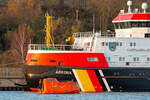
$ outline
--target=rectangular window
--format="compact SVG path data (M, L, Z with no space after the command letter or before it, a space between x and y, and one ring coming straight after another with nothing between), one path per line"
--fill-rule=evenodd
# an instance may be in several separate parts
M111 60L111 59L112 58L108 57L106 58L109 63Z
M119 46L119 43L117 41L117 46Z
M136 60L135 56L133 59L134 63Z
M51 60L48 62L56 62L56 60Z
M132 46L132 43L130 43L130 46Z
M134 57L133 60L134 62L138 62L139 61L139 57Z
M136 46L136 43L135 42L131 42L130 45L131 46Z
M134 41L134 46L136 46L136 43Z
M102 42L102 46L105 46L105 42Z
M137 61L139 61L139 57L137 57Z
M147 61L150 61L150 58L147 58Z
M122 61L122 59L123 58L119 57L119 61Z
M106 46L108 46L108 42L106 42Z
M125 61L125 57L119 57L119 61Z
M98 58L96 57L87 57L87 60L90 62L98 62Z
M38 60L31 59L31 62L37 62Z
M120 42L120 46L122 46L122 42Z

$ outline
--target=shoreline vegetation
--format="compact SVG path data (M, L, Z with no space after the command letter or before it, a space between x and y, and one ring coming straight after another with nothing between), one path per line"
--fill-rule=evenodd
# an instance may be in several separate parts
M64 44L67 37L72 35L72 33L77 32L83 32L92 31L93 27L93 14L95 17L95 30L98 31L107 32L107 30L114 32L114 28L112 23L112 19L116 16L117 16L121 9L125 9L127 12L127 8L126 4L127 0L0 0L0 67L11 66L19 66L23 65L27 50L27 45L30 43L39 44L45 43L45 13L48 11L49 15L53 16L53 27L52 32L51 32L54 39L55 44ZM148 0L133 0L133 8L139 8L139 11L142 11L141 6L142 2L146 2L150 5L150 1ZM150 11L150 7L149 7L148 11Z

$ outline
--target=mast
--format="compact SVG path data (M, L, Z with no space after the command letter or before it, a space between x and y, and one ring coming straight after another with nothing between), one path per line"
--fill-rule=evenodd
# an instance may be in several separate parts
M93 35L95 32L95 12L93 15Z
M53 27L53 17L51 15L50 17L47 11L46 16L46 44L47 46L52 45L53 48L55 48L54 43L54 41L51 35L52 33L51 34Z

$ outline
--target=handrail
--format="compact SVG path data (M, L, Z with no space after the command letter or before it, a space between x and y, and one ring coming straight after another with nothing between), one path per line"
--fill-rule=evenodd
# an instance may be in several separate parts
M58 51L68 51L72 50L77 51L83 51L83 49L75 47L76 46L70 45L64 45L56 44L55 47L55 49L52 44L29 44L28 46L28 50L44 50L49 51L53 50Z
M99 31L99 33L87 32L77 32L79 33L75 33L73 34L75 38L78 38L82 37L80 38L85 37L93 37L95 35L98 37L115 37L115 33L113 32L100 33Z

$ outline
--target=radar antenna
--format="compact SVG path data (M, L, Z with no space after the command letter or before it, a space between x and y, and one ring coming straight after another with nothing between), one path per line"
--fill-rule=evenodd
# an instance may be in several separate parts
M129 5L128 9L128 13L131 13L132 8L131 10L132 2L133 1L129 0L127 3L128 7Z
M145 14L146 12L147 7L148 9L148 4L145 2L143 3L142 4L142 8L144 11Z

